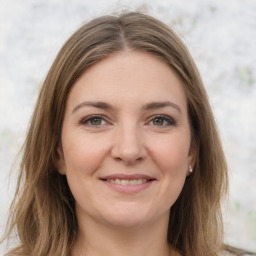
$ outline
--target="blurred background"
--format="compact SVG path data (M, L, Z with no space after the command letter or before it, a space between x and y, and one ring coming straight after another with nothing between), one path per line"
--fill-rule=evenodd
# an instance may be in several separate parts
M152 15L168 24L178 33L189 49L199 69L208 92L210 101L216 117L228 162L230 178L230 194L228 202L223 203L226 243L256 252L256 0L250 0L139 0L37 0L0 0L0 236L2 235L8 214L8 208L12 198L15 185L18 162L17 155L22 145L33 108L41 85L59 49L69 36L83 23L98 15L116 13L123 11L139 10ZM11 167L14 174L9 178ZM4 249L0 247L0 253Z

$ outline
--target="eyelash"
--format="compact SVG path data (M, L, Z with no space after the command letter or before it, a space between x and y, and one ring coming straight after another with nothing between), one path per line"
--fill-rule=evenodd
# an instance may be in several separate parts
M100 119L98 120L104 121L106 122L105 118L101 115L91 115L87 117L82 119L80 122L80 124L84 125L93 126L102 126L102 123L101 125L97 125L89 124L89 122L95 119Z
M153 122L155 119L161 119L166 122L168 123L165 125L158 126L160 127L175 126L176 124L176 123L171 117L164 115L155 115L150 121L149 123ZM158 127L157 125L154 126Z
M164 115L156 115L152 117L148 123L150 124L152 122L157 119L160 119L164 121L162 122L167 122L167 124L158 126L153 124L153 126L160 127L175 126L176 124L176 123L173 119L168 116ZM102 124L96 125L90 124L89 122L95 119L99 119L99 120L107 122L104 117L105 116L99 115L91 115L87 117L82 119L80 122L80 124L85 125L97 127L98 126L102 126Z

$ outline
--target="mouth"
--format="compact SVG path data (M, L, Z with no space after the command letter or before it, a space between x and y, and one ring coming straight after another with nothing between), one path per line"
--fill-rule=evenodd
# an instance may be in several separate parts
M125 193L135 193L143 190L149 187L156 179L152 177L144 175L123 175L119 174L117 175L112 175L101 178L99 179L102 181L110 188L118 192Z
M146 183L152 180L150 179L130 179L132 180L124 179L108 179L104 181L114 184L123 185L137 185Z

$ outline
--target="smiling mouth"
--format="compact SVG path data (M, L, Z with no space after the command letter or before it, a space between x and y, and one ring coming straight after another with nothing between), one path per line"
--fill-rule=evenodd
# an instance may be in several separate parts
M120 179L116 178L118 179L105 179L105 181L111 183L119 185L138 185L146 183L151 181L154 179L144 179L138 178L140 179Z
M141 191L151 186L156 180L155 178L146 175L138 174L131 175L119 174L108 175L110 176L101 177L100 180L102 181L110 188L115 191L128 194L133 194Z

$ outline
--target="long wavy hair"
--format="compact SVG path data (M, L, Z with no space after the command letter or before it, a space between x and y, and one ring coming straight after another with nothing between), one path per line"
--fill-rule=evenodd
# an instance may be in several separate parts
M218 255L223 246L223 227L220 203L222 196L226 193L228 184L226 162L213 115L205 89L196 66L189 52L182 42L172 29L160 21L148 15L134 12L128 12L116 16L108 15L97 18L79 28L67 41L58 54L43 84L31 121L23 149L23 154L15 197L12 204L6 238L10 237L14 231L20 243L6 255L43 256L69 256L77 234L78 226L75 211L75 202L67 183L66 177L59 174L55 165L57 148L60 144L62 125L66 102L71 88L80 76L85 72L87 68L114 53L126 50L141 51L160 57L177 74L181 81L187 98L187 105L192 137L191 147L196 151L196 161L193 174L187 178L183 189L179 197L170 210L167 242L183 255L188 256L214 256Z

